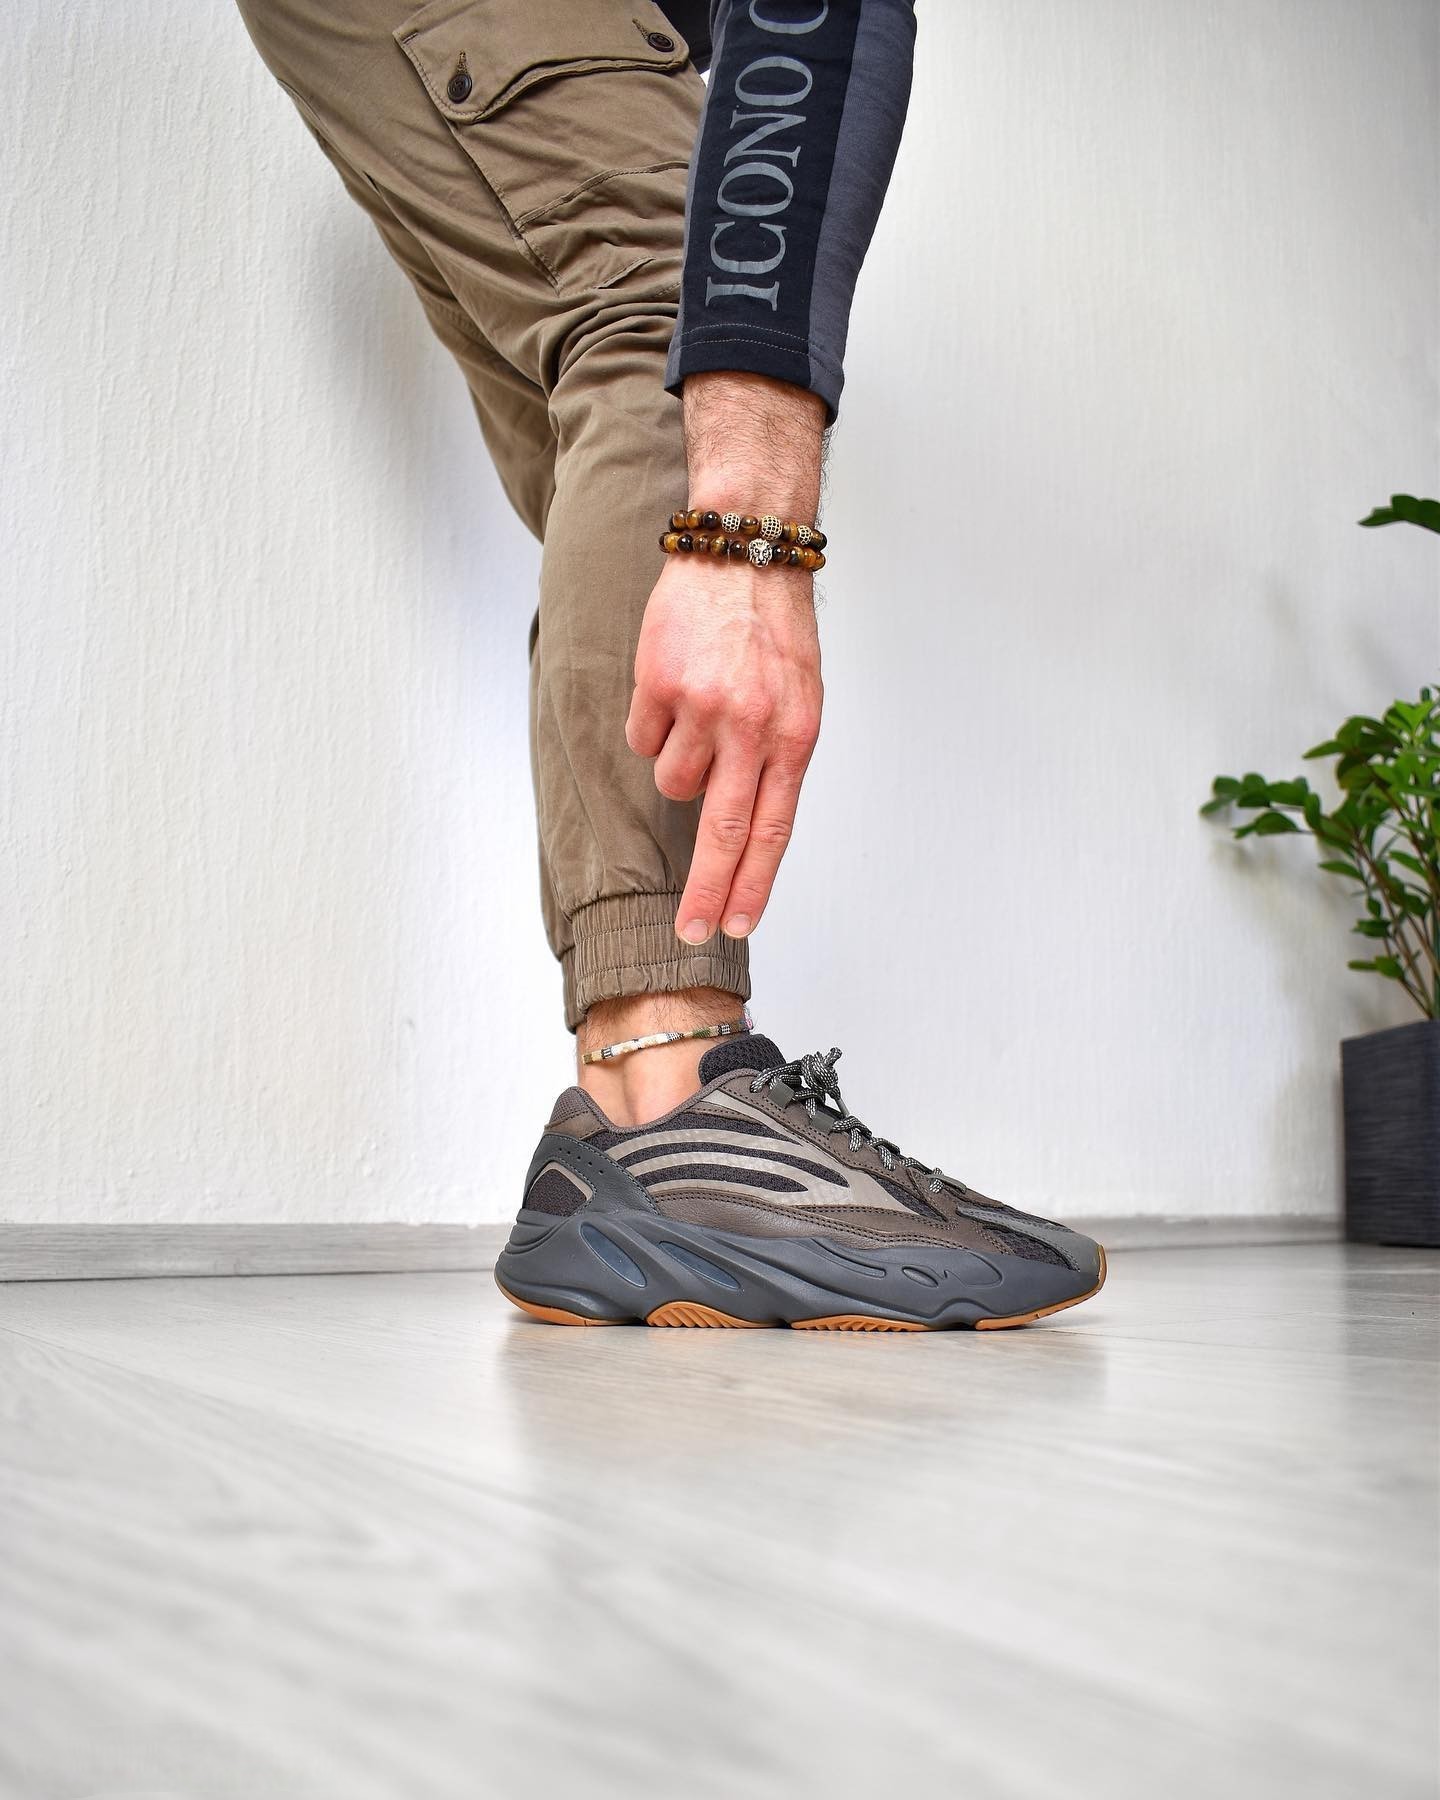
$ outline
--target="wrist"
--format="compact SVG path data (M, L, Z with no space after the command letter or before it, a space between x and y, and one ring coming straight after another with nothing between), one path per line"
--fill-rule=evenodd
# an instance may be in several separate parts
M747 371L705 371L688 377L684 387L684 418L688 476L688 506L759 515L769 512L815 524L820 492L826 410L822 397L795 385Z
M689 474L687 509L712 510L722 514L731 511L758 518L768 514L815 526L821 488L817 472L811 479L792 471L779 471L773 459L760 468L738 463L692 469Z
M811 611L815 600L814 573L802 567L756 567L746 558L713 557L699 554L676 554L665 557L666 567L651 596L651 602L688 608L700 604L705 612L727 615L760 615L798 605Z

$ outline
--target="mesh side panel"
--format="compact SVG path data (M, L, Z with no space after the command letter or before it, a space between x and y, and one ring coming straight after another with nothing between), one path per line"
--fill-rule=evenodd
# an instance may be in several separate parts
M769 1037L754 1032L721 1040L702 1057L699 1068L699 1077L702 1085L722 1074L742 1070L758 1071L781 1067L786 1060Z
M575 1182L552 1167L542 1171L525 1196L524 1205L531 1210L562 1217L569 1216L577 1211L585 1204L587 1196Z
M1006 1251L1007 1246L994 1235L988 1226L965 1215L960 1215L947 1225L945 1235L965 1248L981 1253Z
M548 1128L560 1125L590 1110L579 1089L574 1086L563 1092L556 1101L548 1122Z
M664 1122L664 1129L672 1129L679 1125L702 1129L723 1129L728 1132L765 1137L783 1142L793 1142L789 1134L760 1118L745 1116L720 1106L702 1105L690 1111L675 1115ZM647 1129L655 1130L661 1128L653 1122Z
M1061 1252L1042 1240L1030 1237L997 1221L986 1221L983 1228L986 1234L998 1240L1002 1248L1012 1254L1032 1260L1040 1261L1066 1268L1072 1267Z
M891 1181L880 1175L874 1175L873 1179L890 1193L910 1211L920 1216L943 1221L944 1214L923 1197L919 1196L899 1182Z
M1002 1215L1008 1221L1015 1221L1022 1226L1027 1223L1063 1229L1060 1223L1030 1213L980 1193L968 1187L963 1194L956 1190L957 1205L963 1210L979 1209L988 1214L995 1213Z
M746 1157L796 1168L833 1187L848 1188L849 1184L843 1175L804 1156L775 1151L768 1148L733 1145L720 1146L698 1142L687 1145L643 1144L613 1158L622 1166L643 1181L645 1164L676 1156L689 1156L702 1161L722 1149L727 1156ZM749 1179L749 1170L742 1164L732 1169L732 1174ZM657 1178L665 1173L660 1169Z
M728 1133L765 1138L794 1148L794 1139L759 1119L751 1119L716 1108L710 1109L696 1108L675 1113L637 1127L620 1130L601 1130L591 1134L587 1141L593 1148L608 1151L625 1144L633 1144L651 1134L685 1129L700 1130L722 1130Z
M639 1168L632 1171L637 1179L647 1190L678 1181L697 1181L710 1182L721 1188L757 1188L783 1193L803 1194L808 1191L803 1183L763 1169L739 1169L727 1166L696 1163L658 1168L652 1171Z

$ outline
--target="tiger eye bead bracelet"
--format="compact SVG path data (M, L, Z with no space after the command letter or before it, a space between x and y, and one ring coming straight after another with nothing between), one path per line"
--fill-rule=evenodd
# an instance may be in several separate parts
M799 566L813 571L825 567L826 534L807 524L769 514L757 517L729 511L722 514L712 510L690 509L672 513L669 530L661 534L658 544L667 554L700 552L720 557L746 557L756 566Z
M670 530L677 532L704 530L710 534L719 529L730 535L739 534L747 539L759 535L773 544L780 543L823 550L828 542L825 532L796 520L783 521L774 514L754 516L732 511L721 513L711 510L691 509L673 512L670 521Z

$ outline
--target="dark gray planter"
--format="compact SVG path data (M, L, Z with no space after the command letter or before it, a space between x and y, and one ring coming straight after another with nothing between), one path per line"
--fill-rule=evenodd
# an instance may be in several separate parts
M1440 1248L1440 1019L1422 1021L1345 1040L1341 1044L1343 1085L1346 1237L1351 1241Z

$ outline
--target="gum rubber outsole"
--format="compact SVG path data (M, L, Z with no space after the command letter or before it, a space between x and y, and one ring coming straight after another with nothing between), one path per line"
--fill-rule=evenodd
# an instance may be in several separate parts
M503 1296L520 1310L545 1323L584 1327L643 1323L650 1326L749 1329L784 1328L785 1321L749 1321L696 1302L676 1301L660 1306L642 1319L625 1320L594 1318L520 1299L496 1280ZM853 1313L826 1316L790 1322L789 1329L861 1332L924 1332L964 1328ZM1108 1269L1103 1248L1099 1250L1099 1279L1085 1294L1013 1316L975 1320L973 1329L988 1330L1021 1327L1080 1304L1094 1297L1105 1284Z
M745 1320L699 1303L683 1301L675 1301L662 1306L647 1315L644 1321L647 1325L658 1327L699 1327L745 1329L767 1329L766 1323Z

